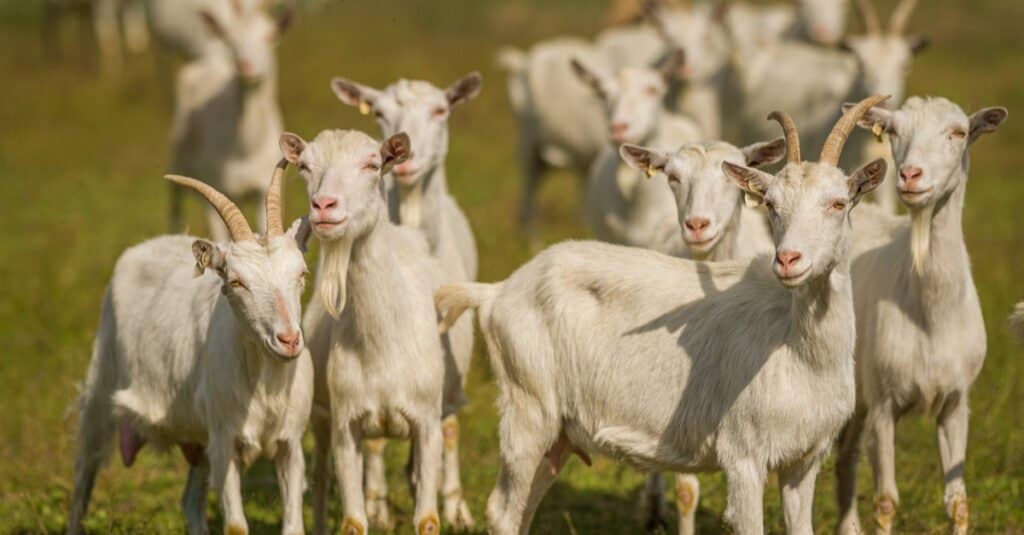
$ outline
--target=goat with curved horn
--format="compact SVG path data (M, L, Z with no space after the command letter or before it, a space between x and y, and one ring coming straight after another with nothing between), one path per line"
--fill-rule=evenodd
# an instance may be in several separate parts
M890 33L893 35L900 35L904 33L909 22L910 17L915 9L917 4L917 0L903 0L894 11L890 21Z
M857 10L861 17L867 34L877 35L882 33L882 27L879 15L874 5L871 0L857 0Z
M280 236L284 234L282 207L282 184L284 175L289 160L282 158L275 167L266 197L266 231L268 240Z
M837 167L843 149L850 134L857 126L857 121L873 107L889 99L889 95L875 95L864 99L848 110L836 123L824 144L819 159L819 163L827 163Z
M792 164L797 164L801 163L801 151L799 133L794 121L787 113L780 111L774 111L769 114L768 119L777 121L782 127L784 132L787 148L787 163Z
M224 222L228 229L232 240L237 242L242 241L255 241L255 236L240 209L226 196L207 184L196 179L178 175L168 174L164 178L177 184L194 190L203 195L218 213Z

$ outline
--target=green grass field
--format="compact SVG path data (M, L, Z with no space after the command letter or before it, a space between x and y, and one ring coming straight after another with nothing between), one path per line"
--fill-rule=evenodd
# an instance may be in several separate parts
M133 59L120 81L95 75L91 50L80 50L71 27L65 33L65 57L59 62L41 61L36 1L0 0L0 222L0 339L4 346L0 373L0 533L62 532L72 477L75 419L69 409L86 369L103 290L116 258L124 248L166 230L167 185L160 179L167 162L171 98L166 70L148 56ZM376 134L375 124L338 103L327 87L331 75L342 75L379 87L400 76L429 79L440 86L475 68L484 73L485 92L453 118L449 175L453 190L474 224L481 254L481 281L502 279L530 256L515 232L519 177L514 157L515 125L506 100L504 77L493 67L493 53L502 44L524 45L558 33L593 34L601 27L604 3L593 0L447 0L429 3L409 0L337 1L315 16L300 18L280 46L280 92L287 128L309 138L323 128L357 128ZM1019 170L1024 167L1024 123L1014 115L1024 108L1024 45L1019 36L1024 4L1016 0L933 0L923 3L912 25L932 37L933 47L920 58L910 76L909 94L945 95L971 110L988 104L1010 107L1010 122L975 146L964 228L989 329L989 358L972 394L972 416L967 478L975 533L1024 533L1024 352L1006 335L1005 318L1015 301L1024 297L1024 281L1015 270L1024 263L1019 212L1024 196ZM180 533L185 528L177 505L187 472L182 457L144 450L136 467L125 469L113 458L98 480L87 526L96 533ZM596 459L591 469L573 460L542 505L534 533L640 533L634 503L644 476L607 459ZM947 531L933 421L910 416L898 427L897 464L902 501L897 530L906 533L942 533ZM484 353L478 350L468 392L472 401L462 416L463 479L475 518L483 525L485 502L497 472L496 391ZM547 184L542 200L543 228L547 242L587 235L580 223L576 184L563 173ZM276 486L270 466L259 464L249 471L244 487L248 520L254 533L275 533L280 517ZM702 533L721 533L726 485L719 475L704 476L698 523ZM407 447L396 443L388 449L399 532L410 533L411 503L400 473ZM819 479L816 519L818 533L831 533L835 515L830 465ZM784 529L775 485L766 496L767 526L775 534ZM866 463L862 463L860 494L861 519L869 526L872 490ZM292 178L287 188L289 218L302 214L305 200L300 182ZM198 200L188 204L192 228L203 234ZM210 498L210 527L220 530L216 502Z

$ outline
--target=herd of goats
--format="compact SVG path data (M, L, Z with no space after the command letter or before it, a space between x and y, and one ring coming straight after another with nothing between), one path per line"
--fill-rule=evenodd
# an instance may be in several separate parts
M674 471L680 533L692 533L700 485L692 472L723 471L727 482L726 521L740 534L764 533L763 494L769 472L778 473L787 533L812 534L814 483L824 457L836 446L840 534L860 534L855 473L863 441L874 473L873 525L877 533L890 533L898 509L894 437L897 419L914 410L934 416L945 485L944 503L954 534L967 533L970 512L964 478L969 392L986 356L986 333L961 226L972 144L1008 118L1005 107L987 107L969 114L945 98L903 97L907 67L926 41L904 31L916 1L902 0L885 28L869 0L856 2L866 33L843 37L845 0L801 0L791 5L646 2L592 40L565 37L498 54L519 126L523 231L536 232L534 194L547 167L570 168L584 178L586 220L600 241L571 241L548 247L500 283L477 283L477 251L470 224L446 186L450 113L478 95L483 80L475 72L442 89L428 82L401 79L381 90L336 77L330 87L342 102L376 118L383 142L357 130L324 130L308 141L281 128L273 47L290 17L252 0L203 0L209 5L178 14L196 52L177 74L171 160L171 225L180 228L181 193L190 189L206 199L213 242L180 234L157 237L130 248L118 260L106 293L83 394L68 532L79 533L97 474L115 441L127 467L145 445L180 448L191 469L181 503L190 533L205 533L207 487L217 492L227 534L247 533L240 486L241 472L260 456L274 460L282 498L284 534L304 533L302 506L307 479L301 439L309 425L315 438L311 488L315 533L327 532L327 502L333 474L341 498L343 535L364 535L370 527L393 527L383 458L384 439L411 440L407 473L415 504L412 522L417 535L439 534L442 518L455 529L474 525L460 482L458 421L478 321L499 389L500 472L485 513L491 533L526 534L541 500L568 458L603 454L651 473L642 498L650 527L664 522L661 471ZM288 226L282 212L282 180L292 165L307 185L309 213ZM311 235L321 242L315 290L303 314L301 302L308 271L304 253ZM259 197L262 233L255 231L234 200Z

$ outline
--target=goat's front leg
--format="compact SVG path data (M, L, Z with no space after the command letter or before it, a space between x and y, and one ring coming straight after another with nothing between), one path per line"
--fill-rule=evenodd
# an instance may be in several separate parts
M310 424L314 437L314 456L312 500L313 504L313 518L314 526L313 533L317 535L324 535L328 534L327 517L327 502L329 493L331 472L330 465L330 419L321 412L318 413L319 408L315 408L310 420Z
M698 478L692 474L677 473L675 477L675 499L679 520L679 535L692 535L696 532L695 519L700 489Z
M388 497L388 489L385 463L383 453L386 443L386 439L372 439L364 441L366 466L364 490L367 502L366 508L370 526L376 529L389 530L393 527L389 512Z
M442 434L440 428L440 417L428 418L415 422L412 439L413 457L413 472L415 476L415 505L414 522L417 535L436 535L440 533L440 521L437 514L437 496L442 448Z
M880 535L887 535L891 532L899 501L898 491L895 478L895 432L896 418L892 400L887 400L870 408L868 414L866 426L867 438L867 450L874 476L876 493L875 502L875 514L876 532Z
M367 533L367 519L362 485L363 469L363 457L359 444L359 438L358 433L351 422L342 422L334 421L332 428L332 436L331 441L333 452L332 457L335 463L335 473L338 478L344 514L341 531L342 535L363 535Z
M821 454L815 453L809 458L780 470L779 475L786 528L788 535L813 535L813 503L816 479L821 463Z
M287 535L299 535L304 533L302 510L302 496L304 491L305 465L300 439L296 437L282 442L279 447L275 460L276 470L283 507L282 534Z
M211 469L211 478L213 488L219 497L224 523L224 533L228 535L243 535L248 533L247 523L244 514L242 499L240 491L240 473L237 460L234 454L233 441L230 437L211 438L207 451Z
M766 468L752 459L743 459L733 461L732 465L725 468L728 491L728 502L724 517L738 535L763 535L764 524L763 519L763 501L764 485L766 477Z
M459 425L455 415L450 415L442 420L442 430L444 443L443 456L442 492L443 498L443 509L445 520L456 529L472 529L474 521L464 498L461 484L459 458Z
M944 501L947 513L953 524L953 534L958 535L966 535L969 523L969 508L966 489L963 475L968 437L968 411L967 392L956 394L948 400L937 418L938 428L938 442L945 483Z

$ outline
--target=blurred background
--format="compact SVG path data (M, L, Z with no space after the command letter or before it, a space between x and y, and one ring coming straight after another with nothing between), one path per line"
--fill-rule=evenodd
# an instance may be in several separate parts
M72 477L75 396L86 369L103 292L115 260L124 248L167 231L168 186L161 178L168 165L174 70L181 63L155 46L141 54L127 54L120 70L102 66L88 20L69 14L48 34L44 29L44 0L0 0L0 267L0 442L0 533L62 532ZM301 6L278 48L278 85L286 129L310 139L323 128L356 128L378 136L373 120L340 103L328 87L329 78L339 75L379 88L400 77L425 79L441 87L476 69L484 75L483 94L453 114L448 169L450 188L472 221L479 245L482 281L500 280L531 256L516 230L520 177L515 154L516 124L507 99L505 77L495 66L494 53L502 45L524 46L562 33L590 37L608 24L608 0L323 0ZM972 525L976 533L1024 533L1024 353L1008 336L1004 321L1014 302L1024 297L1021 206L1024 201L1024 122L1015 115L1024 111L1024 3L1017 0L922 0L910 28L931 38L932 48L915 59L906 94L946 96L969 112L984 106L1007 106L1012 117L996 135L984 138L974 148L964 227L990 336L987 362L971 396L972 418L967 470ZM178 504L187 469L182 457L146 450L131 470L114 461L100 474L86 527L98 533L180 533L185 529ZM644 475L601 457L590 469L573 460L542 504L534 533L641 533L636 504ZM942 533L948 531L933 423L915 416L901 421L897 439L897 474L902 496L896 530L907 533ZM475 518L483 524L485 502L497 473L496 392L482 345L478 344L462 425L463 483ZM581 223L576 179L560 172L540 192L544 242L589 236ZM259 464L247 474L243 487L247 516L254 534L277 532L281 510L272 468ZM723 532L724 479L705 475L697 523L702 534ZM398 532L410 532L411 503L401 472L407 449L398 443L388 448ZM831 463L818 479L816 526L819 533L832 533L835 515ZM286 192L289 220L305 213L304 186L291 174ZM188 195L185 207L191 234L206 235L199 197ZM784 528L775 484L766 497L767 527L776 534ZM860 506L862 520L868 520L873 492L866 463L861 463ZM211 528L221 526L212 497L209 509ZM877 0L883 14L896 2ZM849 31L860 31L852 15Z

